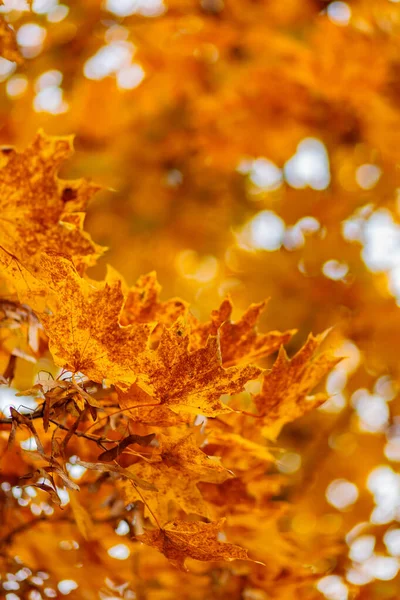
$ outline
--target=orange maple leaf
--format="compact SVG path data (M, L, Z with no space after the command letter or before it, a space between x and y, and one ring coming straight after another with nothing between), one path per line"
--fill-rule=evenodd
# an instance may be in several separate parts
M247 551L236 545L218 541L217 537L226 519L222 519L215 522L208 523L200 522L189 522L177 520L166 524L163 528L155 531L147 531L138 538L145 544L155 547L167 557L173 565L185 571L185 561L188 557L201 561L219 561L248 560Z
M172 327L163 329L158 347L142 355L137 362L137 385L143 389L152 397L177 412L183 411L212 416L230 411L229 407L221 402L220 397L224 394L232 394L242 391L244 384L248 381L256 378L261 374L261 370L255 366L249 365L242 367L231 367L226 369L222 366L218 336L210 336L205 346L191 352L189 348L190 338L190 330L181 317Z
M104 250L92 241L89 235L83 231L83 211L89 200L99 188L86 180L68 181L57 178L58 167L72 154L72 137L53 137L39 132L30 146L20 153L5 147L0 154L0 268L18 290L32 289L37 279L41 280L41 270L40 257L45 253L61 253L70 258L81 272L87 266L92 265Z
M275 439L279 434L284 424L291 422L326 401L328 394L322 393L312 396L308 395L322 379L341 359L333 355L328 351L316 354L316 352L326 337L324 333L316 336L310 335L304 345L293 358L289 359L284 348L280 349L278 357L270 372L265 375L261 392L253 398L262 420L263 426L263 432L268 438Z
M19 64L23 63L23 58L19 50L14 31L9 24L5 20L1 15L0 20L0 55L6 59L10 61L15 62Z
M191 316L189 320L192 326L191 337L191 348L199 348L206 344L209 335L216 335L219 331L223 365L227 367L237 364L250 362L270 355L277 351L281 345L288 342L296 330L289 330L284 332L276 331L265 333L259 333L257 329L257 323L266 303L252 304L245 312L237 322L231 322L231 316L233 307L230 300L226 299L217 310L212 311L210 321L204 324L199 322L195 317Z

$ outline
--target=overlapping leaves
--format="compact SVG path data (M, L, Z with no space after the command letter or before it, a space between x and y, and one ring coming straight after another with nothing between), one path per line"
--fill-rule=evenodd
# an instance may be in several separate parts
M282 426L321 402L326 396L308 397L318 383L338 361L327 352L314 356L323 339L313 336L290 362L281 345L289 341L294 331L259 333L256 325L264 304L254 304L236 321L232 321L232 302L226 299L204 324L192 316L188 304L179 299L160 301L160 287L154 273L144 276L131 288L110 268L104 281L93 281L84 273L101 251L82 229L84 208L97 187L84 180L66 181L58 179L58 168L71 151L71 138L52 138L40 133L25 152L4 151L0 173L0 269L10 287L40 320L54 362L68 377L35 386L31 390L43 403L31 417L43 421L40 435L29 417L13 409L11 421L13 436L18 425L24 425L35 439L40 459L47 464L30 474L33 486L57 500L58 479L72 489L71 514L84 540L91 540L95 520L76 494L79 487L68 477L62 461L68 461L68 448L83 441L98 446L96 459L81 446L84 456L76 464L86 470L92 489L112 486L114 496L106 501L111 505L141 508L141 517L146 531L137 539L160 550L176 567L183 568L187 557L203 561L246 559L248 554L241 547L217 540L223 522L213 520L236 502L233 498L224 502L224 489L238 496L237 506L255 506L253 491L258 488L259 471L274 460L261 434L275 438ZM240 398L246 384L263 376L262 391L253 398L259 414L253 415L254 441L243 435ZM222 451L229 458L234 447L243 460L234 462L237 472L225 466L217 452ZM279 350L277 361L268 372L252 363L269 357ZM212 419L220 415L227 419L214 428ZM252 465L248 475L243 471L242 464ZM233 394L238 400L230 407L230 398ZM193 426L200 417L201 429ZM96 422L99 411L106 414ZM47 439L45 450L40 437ZM50 439L45 436L55 427ZM87 434L93 426L96 434ZM64 431L61 441L56 435Z

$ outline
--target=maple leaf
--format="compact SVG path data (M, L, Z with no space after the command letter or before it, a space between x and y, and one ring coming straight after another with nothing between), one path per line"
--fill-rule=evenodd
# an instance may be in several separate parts
M135 367L137 371L137 384L151 396L174 411L184 411L211 416L230 411L229 407L223 404L220 400L221 395L240 392L247 381L257 378L262 371L256 367L251 365L243 367L232 367L224 369L221 364L221 360L218 336L209 336L205 347L189 352L190 330L185 324L181 317L172 327L163 329L158 347L140 357Z
M120 407L134 422L145 423L151 425L156 425L160 427L166 427L178 425L184 423L190 423L192 419L191 413L178 413L174 412L167 406L161 404L155 403L151 396L134 384L125 392L118 390L118 402Z
M136 356L147 349L147 341L151 326L147 324L135 324L123 328L119 323L119 317L124 301L120 280L113 276L108 277L105 283L99 284L80 277L69 260L55 256L42 261L42 268L46 273L46 279L48 283L48 293L47 302L49 311L39 314L40 319L49 338L50 348L56 364L74 373L81 372L94 381L101 382L105 379L122 387L128 387L137 379L133 366Z
M157 491L156 486L151 482L143 480L138 474L138 469L132 467L128 469L121 467L117 464L107 464L100 462L95 463L84 461L78 461L77 464L91 470L108 473L113 473L133 482L134 486L138 486L146 490ZM139 498L141 498L142 494L139 494Z
M94 263L104 250L93 243L89 235L83 231L83 214L75 211L83 210L98 187L85 180L63 181L57 177L59 166L72 154L72 137L52 137L39 132L29 147L21 153L9 148L4 148L0 154L0 267L5 275L10 278L16 288L29 289L34 285L35 278L40 277L40 257L45 253L60 253L71 258L79 270Z
M126 469L134 473L135 477L150 483L157 491L143 489L139 491L128 482L121 482L120 485L127 503L141 501L145 502L145 514L157 525L163 524L171 519L171 512L178 507L188 514L195 514L207 518L211 517L210 508L204 500L196 484L200 479L194 474L193 476L178 466L169 466L163 462L139 463ZM171 501L175 509L170 506Z
M291 422L326 401L328 394L320 393L314 396L309 395L316 386L322 379L341 359L333 355L328 351L315 354L326 337L326 333L315 336L310 334L305 344L292 359L288 358L285 350L281 347L277 359L270 372L264 376L261 392L255 396L254 401L263 423L263 434L272 439L276 439L284 424Z
M199 485L200 490L204 498L210 503L219 508L222 515L228 512L233 513L237 511L243 512L243 510L253 510L255 507L255 498L249 494L246 484L241 478L236 477L218 485L202 481Z
M168 523L161 529L146 532L137 538L143 543L156 548L166 556L172 564L181 570L185 570L185 559L190 558L201 561L219 561L248 560L247 551L236 545L218 541L217 537L226 519L221 519L210 523L181 521L177 520Z
M93 530L93 523L91 518L87 510L83 507L79 501L78 492L73 490L69 492L70 504L73 516L76 523L78 529L84 539L86 540L90 539L91 533Z
M179 298L173 298L161 303L159 298L161 287L157 280L156 274L154 271L148 274L143 275L137 280L136 284L127 290L125 302L121 316L121 323L126 324L137 322L142 323L152 321L164 324L170 326L181 316L188 311L188 304Z
M218 457L210 457L197 447L195 441L194 433L191 432L181 435L168 436L160 434L158 438L160 442L160 456L164 463L170 466L174 466L191 477L195 476L198 480L219 483L223 482L232 475L229 471L222 466Z
M207 444L220 446L231 449L232 453L241 455L242 456L250 456L263 461L274 462L274 457L268 449L268 448L257 443L252 440L245 438L239 434L228 432L222 432L217 430L213 430L207 433Z
M205 345L210 335L216 335L219 331L220 339L221 353L223 365L227 367L244 362L250 362L270 355L277 351L281 345L288 342L296 330L289 330L285 332L273 331L263 334L259 333L256 326L260 316L265 307L265 302L251 305L238 321L234 322L230 320L233 307L230 300L226 299L217 310L211 312L211 321L203 324L191 315L189 321L192 327L191 336L191 348L199 348Z
M23 63L23 59L18 47L15 37L15 32L5 20L1 15L0 20L0 55L6 59L10 61L15 62L19 64Z
M157 349L151 350L148 343L153 324L137 323L124 327L120 325L119 318L124 302L121 281L113 271L109 272L106 282L102 284L81 278L68 260L57 256L42 257L41 264L42 274L46 273L48 311L40 314L40 319L49 338L50 349L57 364L75 373L82 372L92 380L99 382L105 379L125 389L135 383L154 399L172 409L214 415L231 410L219 401L221 394L231 394L241 391L248 380L258 377L261 371L255 366L223 368L221 364L218 337L210 337L205 348L188 352L189 335L181 318L170 328L164 328ZM27 294L31 305L35 305L35 298Z

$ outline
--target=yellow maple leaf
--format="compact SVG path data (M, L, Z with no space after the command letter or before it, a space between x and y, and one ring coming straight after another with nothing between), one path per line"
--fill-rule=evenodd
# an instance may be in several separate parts
M134 472L135 476L153 484L157 491L138 489L128 481L122 482L120 485L127 503L141 501L145 502L145 514L157 525L162 525L172 518L178 507L187 514L195 514L207 518L211 517L211 510L203 498L196 484L200 480L196 476L192 477L178 467L169 466L163 462L155 463L144 463L136 464L127 470Z
M157 403L143 390L134 384L125 392L118 389L118 402L120 407L133 421L161 427L166 427L178 425L184 423L190 423L193 419L191 413L178 413L174 412L167 406Z
M31 289L35 279L41 277L41 267L39 259L44 253L60 252L71 259L81 272L85 266L93 264L102 251L101 247L95 244L87 233L83 231L83 210L98 187L85 180L65 181L58 178L57 173L60 166L72 152L72 137L53 137L39 132L30 146L21 152L5 147L0 154L0 268L18 289Z
M81 534L85 540L89 540L93 529L93 523L91 518L88 512L82 505L79 500L79 492L74 490L69 491L70 504L74 519L76 523L78 529Z
M182 472L186 472L190 476L195 476L198 480L219 483L224 481L231 476L230 472L222 466L218 457L210 457L196 446L194 433L188 433L168 436L161 434L158 437L160 444L160 456L165 464L179 468Z
M232 561L237 559L248 560L247 551L236 545L218 541L217 537L226 519L221 519L212 523L196 522L189 522L176 520L166 524L163 528L155 531L148 531L138 537L144 544L155 547L167 557L173 565L185 571L185 561L188 557L201 561Z
M155 324L149 323L135 323L124 327L120 325L119 318L124 302L121 280L114 271L110 271L104 284L81 278L70 261L58 256L44 256L41 260L41 273L47 284L46 293L48 311L41 313L40 317L50 341L50 349L57 364L73 372L82 372L94 381L102 382L103 378L125 390L135 383L155 400L175 411L184 411L204 414L210 416L231 410L219 400L221 395L240 392L247 381L258 377L262 370L253 366L222 368L218 337L210 337L205 348L192 352L188 351L189 337L183 320L179 319L171 328L164 328L158 348L150 349L149 336ZM35 298L26 293L31 306L35 306Z
M190 321L192 326L191 339L191 348L198 348L205 345L209 336L214 335L219 331L220 337L221 352L223 364L226 367L245 362L253 361L270 355L277 351L281 345L286 343L297 330L289 330L284 332L274 331L263 333L257 332L257 323L266 303L252 304L245 312L237 322L231 322L231 316L233 307L230 300L226 299L217 310L212 311L210 321L204 324L199 322L192 315Z
M125 303L121 317L121 323L126 324L137 322L145 322L154 321L170 326L181 316L188 310L188 304L179 298L173 298L161 303L159 298L161 287L157 280L156 274L154 271L140 277L134 286L127 290Z
M42 273L45 272L48 285L48 311L38 314L49 338L50 348L56 364L74 373L81 372L94 381L101 382L105 379L122 387L129 387L137 378L133 367L135 358L139 354L145 352L151 324L134 324L123 328L119 323L119 316L124 300L120 280L116 277L108 277L104 283L97 283L80 277L69 260L55 256L42 261Z
M310 334L305 344L292 359L288 358L285 350L281 347L277 359L270 372L265 375L261 392L253 398L262 420L264 435L271 439L276 439L284 424L291 422L326 401L328 394L322 393L312 396L308 395L322 379L341 359L333 355L328 351L317 354L316 353L326 336L324 333L316 336Z
M0 20L0 55L6 59L15 62L19 64L23 63L23 58L19 50L15 37L15 32L5 20L1 15Z
M229 407L220 401L221 395L240 392L247 381L257 378L262 371L251 364L243 367L231 367L226 369L222 367L218 336L210 336L205 346L191 352L189 351L190 331L181 317L172 327L163 329L158 347L139 357L135 367L137 371L137 384L151 396L174 411L183 411L212 416L230 411Z
M250 456L262 461L273 462L275 459L266 446L263 446L249 439L245 438L239 434L228 432L222 432L218 430L213 430L207 433L207 444L216 445L229 449L232 454L237 454L241 456L241 458Z

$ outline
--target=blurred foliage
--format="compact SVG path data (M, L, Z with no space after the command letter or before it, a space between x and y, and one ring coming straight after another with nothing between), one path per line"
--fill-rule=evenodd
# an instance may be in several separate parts
M400 4L389 0L354 0L348 3L317 0L185 0L83 0L79 2L4 0L0 13L0 118L3 149L0 162L0 365L2 401L0 495L1 581L6 599L58 597L91 598L299 600L394 599L399 598L400 440L399 420L400 270L399 177L400 119ZM216 530L225 532L235 562L228 562ZM203 533L209 555L186 539ZM179 440L185 451L172 451L171 440ZM99 457L115 447L111 462ZM182 539L182 555L177 555L176 535ZM249 550L250 563L236 546ZM332 328L328 336L308 337ZM271 298L263 313L259 303Z

